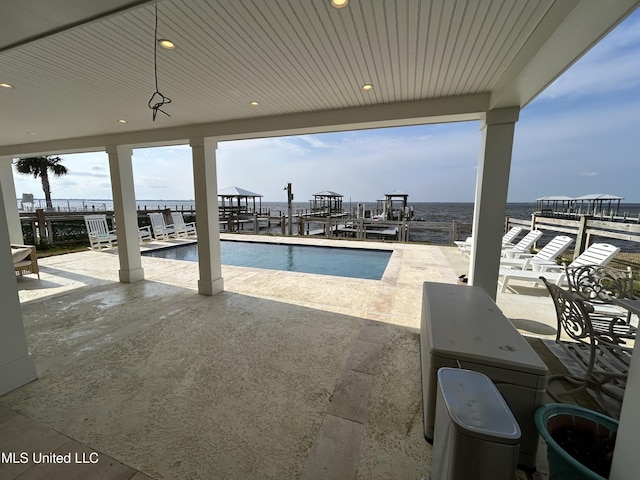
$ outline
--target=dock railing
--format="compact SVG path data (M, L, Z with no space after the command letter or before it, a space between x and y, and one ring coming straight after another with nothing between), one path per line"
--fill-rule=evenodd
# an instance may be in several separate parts
M558 234L567 234L575 239L573 254L574 259L583 252L590 245L595 242L610 242L621 248L621 252L612 261L612 266L623 267L630 266L634 272L634 277L640 278L640 224L596 219L585 215L575 219L552 218L533 214L530 220L510 218L506 219L505 225L507 229L513 226L522 226L528 229L536 229L549 232L553 235Z

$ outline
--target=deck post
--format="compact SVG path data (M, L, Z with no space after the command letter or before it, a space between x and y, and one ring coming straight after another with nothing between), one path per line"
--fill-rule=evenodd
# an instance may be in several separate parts
M110 145L105 148L109 158L109 166L116 223L116 232L118 243L118 252L120 265L119 278L121 282L129 283L139 281L144 279L139 243L140 243L138 225L138 220L136 207L132 163L132 151L130 147L115 145Z
M485 290L494 301L496 296L502 237L506 215L506 204L515 124L519 116L519 107L493 109L485 113L484 121L481 127L482 135L481 153L478 166L473 223L473 242L469 267L469 284L479 286Z
M28 351L20 303L18 293L10 246L11 242L7 221L4 189L6 184L0 181L0 305L2 305L2 320L0 324L0 396L36 379L37 375L34 360ZM11 201L16 205L16 198Z
M3 203L8 224L9 236L11 243L16 244L24 244L20 217L18 209L16 192L14 182L12 157L3 157L0 157L0 183L2 186Z
M217 140L211 138L197 137L189 139L192 152L196 216L198 224L198 265L199 269L198 294L211 296L224 290L224 284L222 276L218 201L216 159ZM233 223L229 218L229 226Z
M578 231L576 238L576 247L574 251L574 259L578 257L588 246L589 240L589 236L586 234L588 222L592 217L588 215L582 215L579 220Z

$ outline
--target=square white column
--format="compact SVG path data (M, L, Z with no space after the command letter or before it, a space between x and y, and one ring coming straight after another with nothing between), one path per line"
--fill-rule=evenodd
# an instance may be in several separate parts
M144 272L142 267L139 243L139 234L132 165L132 151L130 147L116 146L107 146L106 151L109 157L109 162L112 190L120 266L119 277L121 282L128 283L144 280Z
M469 281L471 285L481 286L495 301L501 250L501 240L504 233L504 226L514 130L519 114L519 107L492 110L486 113L482 128L482 148L478 167L473 224L473 242L470 261Z
M217 143L216 139L199 137L190 139L190 145L192 149L197 229L199 274L198 293L205 295L213 295L224 290L224 285L221 272L221 262L218 202L217 186L216 153Z
M11 242L7 222L5 201L4 182L0 182L0 303L2 310L0 317L0 395L4 394L36 379L37 377L34 360L28 351L25 334L10 246ZM11 203L16 203L14 198Z
M2 185L2 192L4 203L5 215L6 215L10 241L14 244L24 244L24 242L18 208L13 173L13 157L0 157L0 185Z

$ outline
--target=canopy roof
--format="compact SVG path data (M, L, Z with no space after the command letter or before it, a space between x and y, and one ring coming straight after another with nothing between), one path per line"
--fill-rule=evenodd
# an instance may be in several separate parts
M614 196L616 195L602 194L589 194L591 195L586 195L574 198L574 200L620 200L624 199L624 197Z
M588 200L621 200L625 198L617 196L608 194L589 194L582 196L578 197L558 196L547 196L536 199L536 201L565 201Z
M262 197L263 195L256 193L234 186L218 190L218 196L223 197Z
M383 194L387 197L395 196L398 197L406 197L410 194L404 192L400 190L395 190L392 192Z
M327 191L324 191L313 194L314 197L322 196L323 197L343 197L343 195L336 192L325 190Z

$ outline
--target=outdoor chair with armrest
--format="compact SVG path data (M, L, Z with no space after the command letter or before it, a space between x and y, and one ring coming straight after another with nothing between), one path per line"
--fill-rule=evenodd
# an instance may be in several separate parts
M525 235L518 243L512 246L504 247L502 249L502 256L509 258L515 258L517 255L529 253L532 246L542 235L543 232L538 230L532 230Z
M88 215L84 216L85 223L90 243L90 248L95 249L107 248L115 246L117 243L117 238L115 229L110 229L107 223L106 215L102 214L96 215Z
M547 280L559 285L566 284L566 275L563 265L559 265L551 261L549 264L540 264L540 271L519 270L506 267L499 268L499 277L498 282L500 286L500 292L505 292L511 280L529 281L535 286L541 284L540 276L542 271ZM609 244L599 243L595 243L588 248L571 263L569 267L576 267L586 265L592 265L603 266L610 262L613 258L621 249Z
M37 254L35 246L31 245L21 245L11 244L11 251L13 260L15 275L22 276L28 274L37 274L38 278L40 278L39 268L37 260Z
M155 240L164 240L177 237L177 234L173 226L166 226L164 219L164 215L161 213L148 213L151 223L151 227Z
M508 232L503 235L502 242L502 248L515 246L510 242L513 240L521 233L523 227L512 227ZM461 252L467 256L469 256L473 245L473 237L468 237L464 242L458 241L455 242Z
M613 304L614 299L631 299L634 295L634 286L633 273L630 267L624 270L606 266L585 265L576 267L566 267L565 271L569 288L573 294L584 301L591 310L592 317L599 314L610 315L626 315L628 324L632 313Z
M190 235L196 235L196 227L195 222L185 222L182 212L172 212L171 215L173 222L173 227L178 237L184 236L187 237Z
M610 317L611 324L626 325L628 331L619 334L614 332L615 328L605 328L603 319L599 325L592 319L585 303L571 292L547 281L544 277L539 277L547 288L554 304L557 320L557 333L555 342L563 348L583 371L578 373L552 375L549 379L549 386L552 380L565 380L576 387L562 393L548 389L549 394L555 401L562 401L560 397L587 389L592 389L603 409L607 407L603 394L620 402L623 398L633 347L630 341L635 338L635 329L618 317ZM570 341L561 340L562 333L569 337Z
M540 265L549 265L551 262L555 264L555 260L560 254L564 252L573 241L569 236L556 236L539 251L535 254L529 253L518 253L515 258L501 258L500 267L505 267L518 268L522 270L539 270Z

